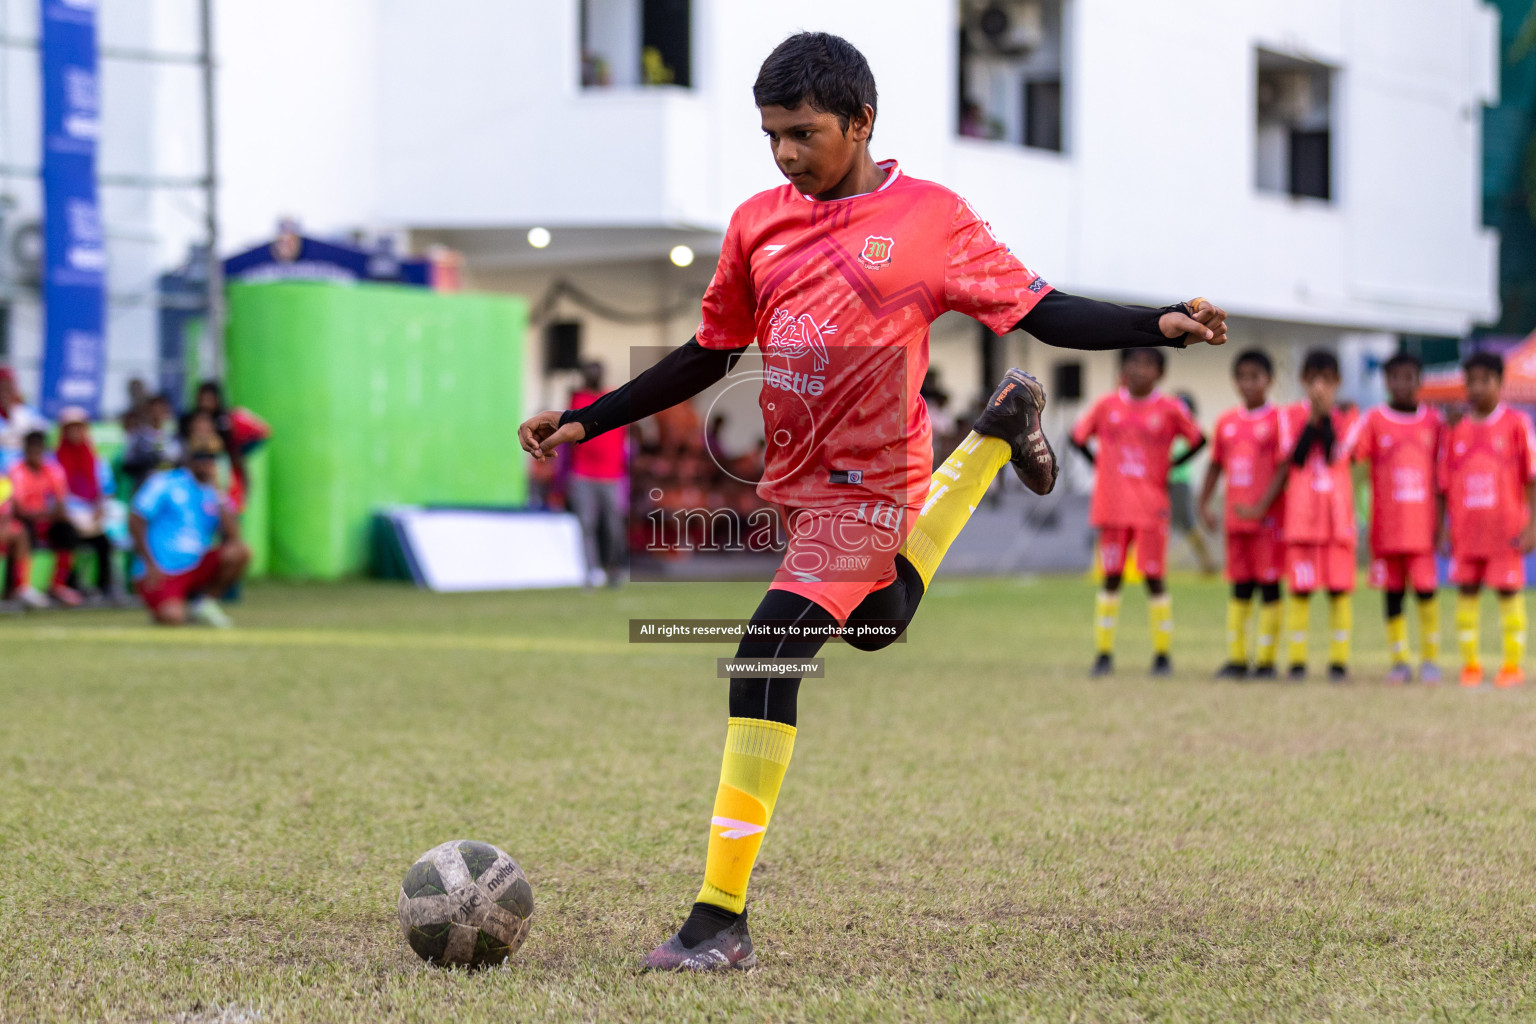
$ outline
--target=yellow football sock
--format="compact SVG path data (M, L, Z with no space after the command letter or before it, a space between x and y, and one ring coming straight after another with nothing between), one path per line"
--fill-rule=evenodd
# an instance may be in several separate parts
M1273 666L1275 663L1282 616L1282 601L1276 601L1262 603L1259 610L1255 658L1255 663L1260 666Z
M964 527L999 471L1012 458L1012 449L1007 441L971 431L932 476L927 499L900 553L918 570L926 588L930 585L947 550Z
M1517 670L1522 667L1525 653L1527 622L1526 603L1522 592L1506 596L1500 595L1499 600L1503 655L1503 668L1507 670Z
M1440 611L1437 597L1433 595L1427 599L1420 599L1418 603L1421 637L1420 635L1421 655L1423 662L1433 663L1438 661L1440 654Z
M796 730L791 726L766 720L730 717L726 745L710 830L704 882L697 899L738 914L744 911L747 884L792 754Z
M1302 665L1306 663L1308 650L1307 635L1309 612L1309 594L1293 594L1286 600L1285 627L1288 643L1288 659L1290 665Z
M1409 650L1408 629L1405 615L1399 614L1386 619L1386 632L1390 656L1393 664L1406 664L1409 660Z
M1455 625L1458 646L1464 666L1471 667L1480 666L1479 649L1480 630L1479 613L1480 594L1458 594L1455 612Z
M1119 593L1111 593L1101 590L1097 595L1096 599L1094 633L1096 652L1100 654L1112 654L1113 650L1121 597Z
M1329 618L1330 628L1329 661L1330 665L1347 665L1350 657L1353 613L1352 595L1347 594L1329 595Z
M1232 664L1247 664L1247 629L1252 607L1252 600L1233 597L1228 602L1227 620L1228 661Z
M1170 594L1165 593L1151 598L1148 605L1153 649L1156 655L1168 655L1171 651L1171 642L1173 627L1172 598Z

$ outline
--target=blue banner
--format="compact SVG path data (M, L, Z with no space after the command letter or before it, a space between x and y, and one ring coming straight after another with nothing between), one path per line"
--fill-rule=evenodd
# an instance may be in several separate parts
M40 0L43 146L42 174L45 234L44 318L45 328L41 394L44 414L53 419L64 406L82 406L93 419L99 416L105 364L104 327L106 252L97 192L96 163L100 130L96 18L97 0Z

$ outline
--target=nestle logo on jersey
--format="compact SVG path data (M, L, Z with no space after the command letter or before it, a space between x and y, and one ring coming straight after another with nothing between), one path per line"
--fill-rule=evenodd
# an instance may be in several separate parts
M825 376L813 375L784 368L768 366L765 370L766 383L771 387L803 395L818 396L823 393L825 386Z
M773 313L770 322L770 337L763 347L768 355L779 355L791 360L810 354L813 358L812 373L819 373L827 367L829 359L825 336L836 333L836 326L828 323L818 325L809 314L795 315L785 308L777 308Z

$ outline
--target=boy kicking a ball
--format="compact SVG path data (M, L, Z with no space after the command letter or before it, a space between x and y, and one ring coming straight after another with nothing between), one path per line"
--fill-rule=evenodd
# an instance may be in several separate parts
M1454 624L1463 661L1460 685L1475 688L1485 680L1479 652L1479 605L1481 588L1487 585L1498 594L1504 660L1493 682L1500 687L1520 686L1524 681L1523 663L1527 622L1523 557L1536 547L1536 525L1530 514L1536 495L1536 449L1530 419L1500 402L1504 365L1501 357L1492 353L1476 353L1463 364L1470 411L1445 433L1439 461L1440 482L1448 516L1448 544L1452 557L1451 580L1459 589Z
M579 410L540 413L520 425L520 443L536 460L684 401L721 379L755 340L765 364L760 400L768 449L758 494L782 508L788 536L784 559L737 652L738 659L810 658L821 648L827 627L909 622L948 548L999 470L1009 462L1028 487L1042 494L1054 487L1057 466L1038 421L1046 396L1036 380L1010 369L967 436L931 478L931 427L919 390L927 368L928 325L946 309L964 311L1000 333L1020 327L1051 345L1095 349L1226 341L1225 312L1201 300L1157 309L1100 303L1055 292L1002 245L965 201L936 184L906 176L894 161L875 162L868 149L878 106L874 79L860 51L835 35L801 32L779 45L761 67L753 93L776 165L790 183L747 200L732 216L695 338L619 389ZM744 911L747 884L787 770L796 738L798 678L734 678L730 685L730 714L701 890L682 928L643 960L644 969L703 970L751 967L756 961ZM870 651L888 646L900 632L849 644Z

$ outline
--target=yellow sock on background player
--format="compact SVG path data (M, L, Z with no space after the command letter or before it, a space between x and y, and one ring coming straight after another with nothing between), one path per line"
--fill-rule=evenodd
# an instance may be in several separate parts
M1112 656L1117 628L1121 597L1119 593L1100 590L1096 596L1095 604L1094 637L1096 654L1102 657Z
M1495 684L1502 687L1522 686L1524 680L1523 663L1526 643L1527 621L1526 603L1523 593L1500 594L1499 601L1503 659Z
M1352 595L1345 593L1329 594L1329 624L1330 628L1329 657L1330 677L1337 680L1347 668L1351 652L1353 615Z
M1484 674L1479 655L1480 627L1479 605L1480 593L1458 593L1455 612L1455 628L1458 647L1462 661L1460 681L1462 686L1477 686L1482 683Z
M1255 647L1255 665L1257 671L1271 671L1275 668L1284 604L1283 599L1261 603L1258 615L1257 637Z
M1154 654L1165 658L1170 655L1173 627L1172 596L1166 592L1148 599L1149 623Z
M1287 639L1289 674L1293 677L1304 677L1308 651L1309 594L1292 594L1286 599L1285 618L1285 631Z
M1248 625L1252 610L1252 598L1239 598L1234 596L1229 598L1227 612L1228 665L1234 668L1247 665L1248 660Z
M1420 623L1420 637L1421 665L1426 666L1435 665L1439 662L1441 641L1440 610L1438 597L1432 593L1428 596L1419 598L1417 604Z

